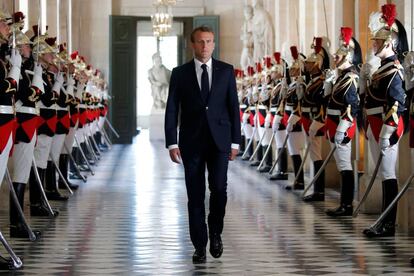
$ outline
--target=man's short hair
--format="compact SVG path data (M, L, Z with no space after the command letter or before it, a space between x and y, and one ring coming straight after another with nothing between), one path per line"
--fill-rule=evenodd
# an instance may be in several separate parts
M210 27L203 25L204 26L200 26L194 29L193 30L190 37L191 42L194 43L195 41L194 37L196 32L200 31L201 32L208 32L213 34L214 36L214 31Z

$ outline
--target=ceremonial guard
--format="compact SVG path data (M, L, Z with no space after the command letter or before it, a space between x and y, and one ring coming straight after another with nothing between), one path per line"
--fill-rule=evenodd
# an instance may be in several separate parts
M36 140L36 130L38 122L38 111L36 108L36 103L43 89L43 84L41 80L41 71L38 70L36 76L30 76L33 74L34 62L31 53L31 41L21 30L24 24L24 14L18 11L14 16L13 30L15 38L15 44L21 55L23 60L21 68L21 78L19 82L17 93L15 97L15 105L17 124L13 153L8 164L13 168L11 175L13 186L21 208L24 210L24 198L26 187L30 174ZM28 238L28 233L24 226L24 223L18 212L17 207L10 196L10 236L18 238ZM40 236L40 231L34 231L36 236Z
M404 52L408 50L405 30L402 24L395 18L396 14L396 6L393 4L387 4L382 6L382 14L378 16L374 15L370 17L370 26L373 37L373 48L375 53L381 60L381 66L372 76L371 82L367 90L364 107L367 118L367 128L366 132L369 146L373 159L380 163L379 172L382 179L383 201L383 210L385 210L398 193L398 183L396 175L396 165L398 154L398 148L399 140L403 133L404 129L403 117L402 116L405 109L405 93L403 83L403 69L399 60ZM367 228L362 232L368 237L377 237L394 236L395 232L395 225L397 210L396 205L379 226L372 228Z
M235 73L237 90L239 103L240 113L240 120L241 126L243 123L243 115L247 108L247 106L244 102L246 98L245 92L244 81L244 75L243 70L237 69L235 69ZM244 153L246 137L244 133L244 130L242 126L241 129L241 142L239 146L239 151L238 156L240 156Z
M323 97L324 70L329 69L329 58L327 52L322 46L322 37L315 37L311 46L313 52L305 61L305 70L310 77L310 80L306 87L306 90L301 102L301 122L307 138L307 145L310 157L313 163L314 175L318 172L322 165L322 138L325 133L324 123L325 119L325 108L326 108ZM314 184L314 193L304 197L303 200L307 202L324 200L325 182L324 169Z
M288 69L285 61L281 59L281 52L275 52L273 56L274 58L274 64L272 68L271 79L272 77L273 87L271 95L270 110L273 118L272 123L272 129L274 133L277 151L277 155L279 159L277 166L277 171L268 178L271 180L288 180L287 167L288 169L287 151L284 142L286 138L286 130L288 115L285 116L285 99L287 92L289 82Z
M293 162L293 164L296 182L291 185L286 186L286 189L304 190L304 181L303 170L299 173L299 169L302 162L300 151L304 144L304 136L302 130L302 125L300 112L300 103L304 95L306 88L305 81L303 75L304 66L303 62L303 58L299 53L296 46L290 48L293 59L293 62L289 69L289 75L292 81L289 85L286 97L285 110L285 116L288 116L286 131L288 136L287 140L288 150Z
M56 189L51 182L46 182L46 171L47 167L51 168L52 164L48 160L54 134L56 130L57 118L56 108L55 104L57 99L57 93L52 91L53 83L53 74L46 71L53 62L55 51L46 41L46 36L39 33L37 26L32 27L36 36L33 39L33 56L35 61L34 74L34 78L42 73L42 80L33 80L33 83L43 83L43 87L40 87L42 93L37 104L40 109L39 124L37 130L37 140L34 151L34 156L41 183L46 183L46 188L50 188L49 199L59 199L59 195L55 193L56 197L53 197L53 190ZM41 197L41 191L37 183L34 167L31 172L29 182L30 188L31 216L49 216L49 212L45 203Z
M13 49L11 54L9 49L10 25L12 21L11 15L0 9L0 186L1 184L6 170L10 152L13 146L13 137L16 124L14 106L14 95L16 91L20 76L20 71L22 59L18 51ZM3 257L0 254L0 270L7 270L13 267L12 261ZM6 55L10 55L9 63L6 60Z
M358 65L362 63L361 50L358 43L352 36L352 29L344 26L341 30L340 46L334 56L335 60L335 66L338 71L338 76L335 82L336 75L332 69L327 72L324 87L324 95L329 99L328 104L326 122L327 137L331 143L331 148L336 147L334 156L338 170L341 175L341 189L340 206L334 209L327 210L327 214L331 216L352 216L353 208L352 204L354 196L354 179L351 160L352 148L352 141L357 125L357 121L356 117L359 109L358 82L359 78L357 68Z
M263 72L263 77L262 88L259 95L259 111L260 121L263 121L263 124L259 127L260 132L262 151L262 157L260 161L264 158L263 162L264 166L258 169L261 172L269 172L272 166L272 147L271 143L272 131L272 126L273 116L270 110L271 100L271 96L273 88L273 82L271 77L273 64L272 63L272 59L270 56L264 58L265 65L265 69ZM265 156L266 151L267 151L267 155Z
M252 100L253 82L254 69L252 66L248 66L247 71L247 76L245 77L244 96L242 102L247 108L240 107L244 109L242 116L242 125L243 133L245 136L246 142L246 146L244 156L243 160L248 160L253 153L253 147L250 142L252 138L253 134L253 127L254 115L250 109L256 107L251 104L253 99Z
M256 72L253 78L254 81L249 109L254 120L251 120L251 124L253 128L253 136L252 138L254 142L257 149L255 148L256 153L255 157L250 164L250 166L258 166L263 156L262 149L260 142L260 127L264 125L264 116L260 113L259 106L259 97L262 87L262 82L263 78L262 71L262 66L261 62L256 62Z
M67 54L67 50L62 43L59 47L59 55L61 59L65 61L66 67L66 85L65 92L66 98L65 100L66 106L69 112L69 122L65 121L66 125L61 125L66 128L65 132L66 134L62 150L59 159L59 168L67 183L72 190L76 190L79 186L70 182L68 172L69 158L69 154L71 153L74 141L74 137L76 129L78 122L78 103L75 97L74 98L75 81L73 77L74 71L75 69L73 64L76 60L77 52L69 58ZM63 181L59 176L59 188L64 188ZM67 131L66 127L70 128Z

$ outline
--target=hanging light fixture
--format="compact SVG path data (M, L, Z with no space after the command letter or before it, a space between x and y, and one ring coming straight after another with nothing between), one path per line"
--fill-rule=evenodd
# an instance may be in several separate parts
M172 10L172 6L176 4L176 0L156 0L154 3L155 10L155 14L151 15L151 16L153 31L154 36L159 37L167 35L170 30L172 27L173 17Z

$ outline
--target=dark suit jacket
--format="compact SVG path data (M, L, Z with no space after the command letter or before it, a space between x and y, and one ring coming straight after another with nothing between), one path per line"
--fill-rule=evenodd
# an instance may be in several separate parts
M233 66L223 62L213 59L212 62L212 84L207 103L203 101L197 79L194 60L173 69L170 81L169 92L165 116L165 128L166 146L177 144L177 132L178 116L180 111L180 120L179 147L187 151L191 151L199 149L204 138L203 128L208 124L211 135L218 149L223 152L229 152L231 148L231 143L240 144L241 140L239 106Z

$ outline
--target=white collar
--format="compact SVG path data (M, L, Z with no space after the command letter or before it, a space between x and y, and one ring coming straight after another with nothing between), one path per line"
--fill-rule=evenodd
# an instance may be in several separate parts
M203 63L196 58L194 58L194 60L196 68L200 68L201 70L201 66ZM211 58L205 63L209 69L210 67L211 69L212 62L212 58Z

